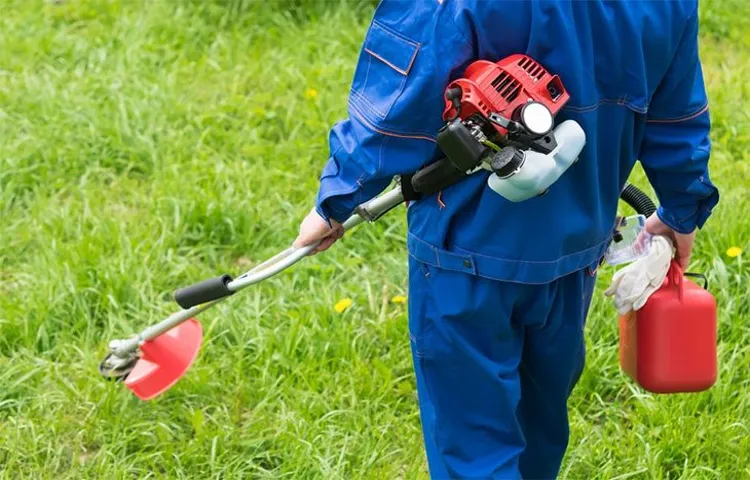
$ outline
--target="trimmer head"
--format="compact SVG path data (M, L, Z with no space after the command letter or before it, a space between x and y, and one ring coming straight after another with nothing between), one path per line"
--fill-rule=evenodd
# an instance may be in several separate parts
M135 366L139 358L136 353L130 355L126 358L117 357L114 353L110 352L100 364L99 369L100 374L109 380L117 381L125 379Z
M123 353L115 347L99 365L99 371L106 378L112 380L124 380L124 384L142 400L149 400L168 390L185 374L196 358L202 342L202 327L197 320L191 318L162 334L142 344L131 353Z
M192 318L149 341L144 342L140 347L140 357L127 376L124 383L132 392L142 400L149 400L166 391L178 381L185 374L196 358L202 341L202 328L200 323Z

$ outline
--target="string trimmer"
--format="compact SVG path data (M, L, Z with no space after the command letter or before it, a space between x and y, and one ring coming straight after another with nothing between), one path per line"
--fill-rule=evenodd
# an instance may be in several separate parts
M437 142L445 157L423 168L412 176L400 177L398 186L360 207L342 224L345 232L362 223L374 221L401 203L439 192L469 175L484 170L491 172L487 180L488 188L512 202L520 202L544 193L577 159L585 143L585 135L578 122L567 120L554 127L554 119L570 98L559 77L550 74L535 61L524 55L513 55L497 62L477 61L468 67L463 78L450 83L445 93L444 127L438 132ZM148 400L167 390L181 378L196 358L202 339L202 328L194 317L242 289L265 280L292 266L310 253L317 245L301 248L288 248L235 279L227 274L178 290L174 299L183 309L130 338L109 342L110 351L100 365L100 372L108 378L119 379L141 399ZM647 196L629 185L620 196L640 213L647 215L653 212L653 205Z
M202 327L195 317L243 289L272 277L292 266L308 255L317 245L311 245L301 248L288 248L235 279L226 274L179 290L175 293L175 299L182 309L128 339L114 340L109 343L109 352L99 367L101 374L108 378L120 380L142 400L150 400L173 386L187 371L197 356L202 340ZM342 226L347 231L364 222L373 222L404 201L400 185L385 194L360 207ZM648 216L653 210L653 205L645 194L632 185L628 185L620 197L640 213Z

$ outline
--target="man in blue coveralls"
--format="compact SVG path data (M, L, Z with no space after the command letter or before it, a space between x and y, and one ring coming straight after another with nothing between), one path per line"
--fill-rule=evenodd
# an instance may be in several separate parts
M347 119L335 125L330 132L330 157L322 172L316 207L302 223L296 246L323 239L317 251L326 249L343 234L340 225L358 205L380 194L395 175L409 174L440 157L435 135L442 125L443 92L450 81L460 77L471 62L480 59L496 61L514 53L526 53L561 78L572 98L556 120L574 119L583 127L588 140L578 160L544 195L517 204L508 201L485 186L488 173L475 174L435 195L411 203L408 208L409 292L409 326L429 471L433 478L555 478L570 437L566 402L584 367L584 325L595 282L595 269L610 241L619 195L637 159L641 162L661 204L646 226L652 233L668 235L676 245L680 262L687 266L696 228L702 227L720 197L708 174L710 121L698 49L698 17L696 1L491 1L441 0L385 1L379 5L367 32L351 86Z

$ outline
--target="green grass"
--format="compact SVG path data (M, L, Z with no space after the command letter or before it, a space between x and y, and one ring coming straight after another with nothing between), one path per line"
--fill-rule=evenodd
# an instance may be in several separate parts
M149 403L139 402L124 386L103 381L96 371L109 339L121 338L173 311L170 293L175 287L227 270L235 274L269 256L294 237L299 219L309 209L327 150L327 128L345 115L346 94L373 2L346 5L303 0L267 3L244 1L93 1L34 2L3 0L0 20L0 450L2 478L426 478L404 306L390 302L391 296L407 293L403 213L349 234L338 247L202 315L206 338L200 357L188 375L167 394ZM589 320L589 364L571 402L572 439L561 477L573 479L750 478L750 335L747 255L750 251L750 162L750 50L748 8L743 0L719 0L703 3L703 53L714 121L713 177L722 190L722 202L697 242L693 270L707 272L720 305L720 379L711 391L694 395L656 396L639 391L618 369L616 312L600 293L612 272L604 270ZM333 311L334 302L349 296L355 304L341 315ZM747 252L734 260L723 253L731 245ZM304 95L309 88L319 92L312 100Z

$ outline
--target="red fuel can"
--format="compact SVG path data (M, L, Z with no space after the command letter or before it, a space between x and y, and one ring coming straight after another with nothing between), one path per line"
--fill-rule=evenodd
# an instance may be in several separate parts
M678 263L673 261L664 283L648 300L640 310L619 318L620 342L620 364L623 371L645 389L654 393L668 393L695 392L709 389L715 382L717 375L717 313L715 297L705 289L684 276Z

